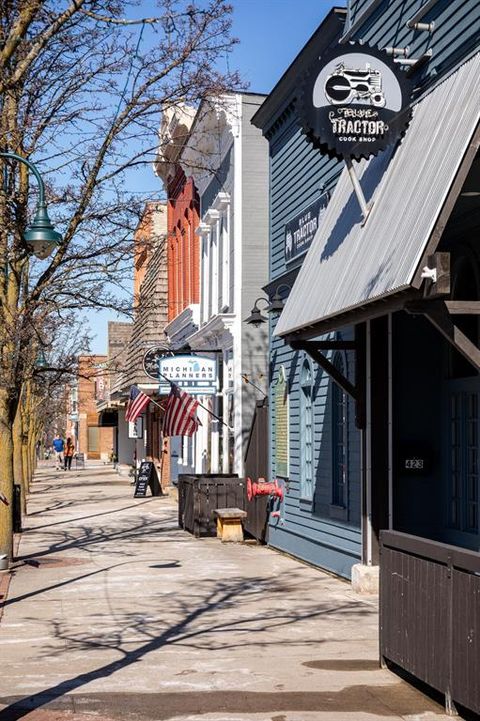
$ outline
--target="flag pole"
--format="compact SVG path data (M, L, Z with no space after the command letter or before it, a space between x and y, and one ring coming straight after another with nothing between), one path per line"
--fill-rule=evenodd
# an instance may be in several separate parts
M199 407L203 409L219 422L223 425L230 430L234 430L231 427L215 414L209 409L198 401L197 402ZM163 374L160 372L158 372L160 376L164 379L169 383L170 383L171 387L175 386L176 384Z

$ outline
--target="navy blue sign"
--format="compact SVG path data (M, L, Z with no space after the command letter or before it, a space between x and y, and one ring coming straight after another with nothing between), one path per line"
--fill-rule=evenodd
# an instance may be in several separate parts
M406 130L411 115L410 102L412 82L394 60L383 50L358 44L343 46L328 49L321 57L315 57L305 75L300 87L300 97L298 105L299 119L307 138L324 153L340 159L349 157L357 159L368 158L396 142Z
M317 231L328 204L330 197L329 193L323 193L322 195L285 225L285 235L284 239L285 249L285 262L288 263L307 252Z

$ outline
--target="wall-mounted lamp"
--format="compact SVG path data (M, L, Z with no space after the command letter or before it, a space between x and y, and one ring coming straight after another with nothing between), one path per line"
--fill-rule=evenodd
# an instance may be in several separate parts
M267 317L263 315L261 311L258 307L258 303L261 301L265 302L266 304L265 310L268 312L270 308L270 304L267 299L263 297L260 297L255 300L254 306L251 311L250 315L243 321L246 323L258 327L263 323L267 322Z
M290 292L291 286L287 284L283 283L277 287L267 310L268 313L281 312L284 307L284 301L280 294L280 290L283 288L287 288Z

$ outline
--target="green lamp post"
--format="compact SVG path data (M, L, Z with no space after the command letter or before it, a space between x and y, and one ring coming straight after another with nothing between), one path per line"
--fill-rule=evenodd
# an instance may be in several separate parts
M42 347L38 351L37 356L35 360L35 367L38 369L42 369L46 368L48 364L47 361L45 353Z
M45 190L43 181L40 174L35 166L29 161L15 153L9 152L0 152L0 157L8 158L16 160L27 166L33 173L38 183L39 189L39 195L35 215L32 221L24 233L24 239L27 245L36 257L43 259L47 258L60 243L62 239L61 234L54 230L54 227L49 218L45 198Z

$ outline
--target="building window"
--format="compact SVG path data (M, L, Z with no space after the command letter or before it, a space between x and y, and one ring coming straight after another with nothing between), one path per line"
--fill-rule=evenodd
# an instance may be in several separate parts
M87 431L87 453L99 453L99 427L95 426L88 426Z
M311 500L313 497L313 374L311 365L309 361L305 360L302 367L300 382L300 484L301 498Z
M347 504L347 452L348 430L348 404L347 395L340 386L332 381L332 412L331 416L332 420L332 505L341 508L346 508ZM342 354L338 353L334 355L333 364L339 372L345 375L345 365Z

